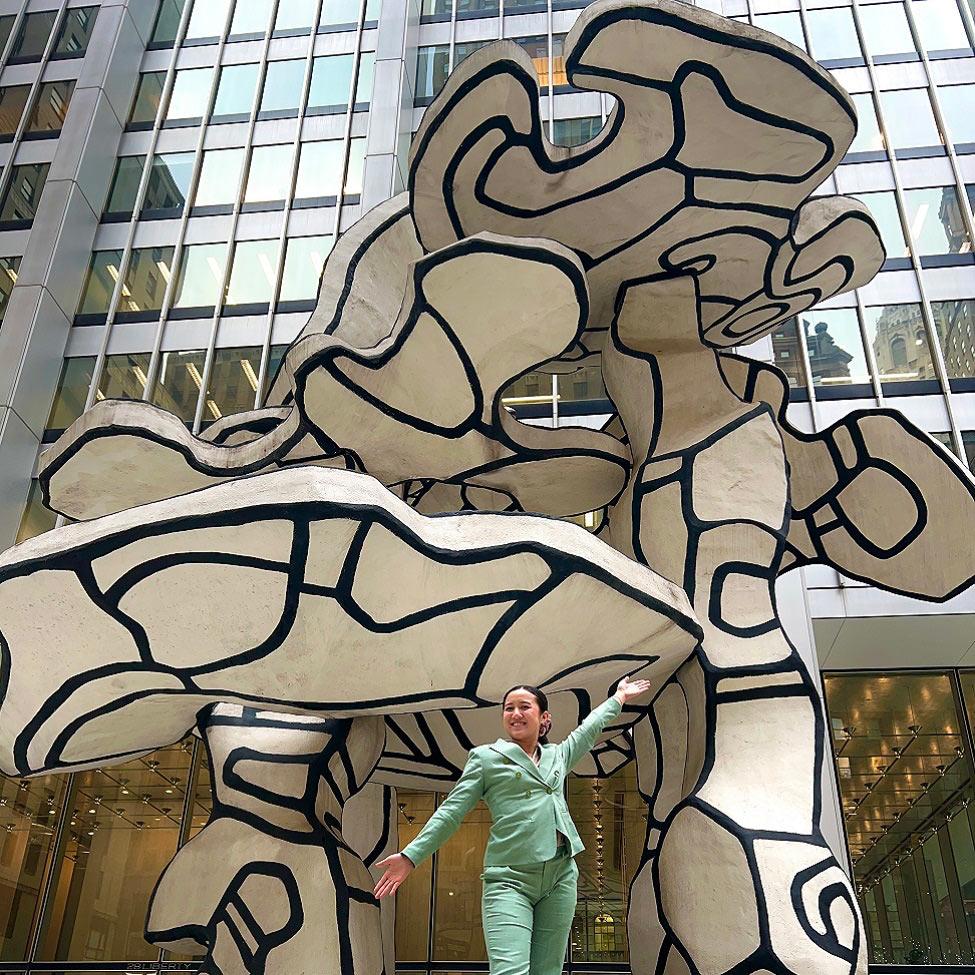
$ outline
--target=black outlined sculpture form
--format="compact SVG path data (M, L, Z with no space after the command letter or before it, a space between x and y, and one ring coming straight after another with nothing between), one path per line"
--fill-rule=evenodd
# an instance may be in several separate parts
M653 701L626 710L582 771L604 776L632 759L649 814L645 850L628 900L631 965L638 975L852 974L865 971L866 947L853 888L821 836L824 717L816 685L778 622L774 582L787 569L816 562L893 591L940 601L971 585L975 572L965 529L975 523L975 489L966 470L894 410L859 411L815 435L789 425L787 383L778 370L734 352L819 301L869 282L885 256L874 223L861 203L841 197L812 197L847 151L856 129L852 102L830 75L783 39L672 0L600 0L583 12L564 45L571 83L616 97L610 121L591 143L567 150L545 141L533 65L514 43L490 45L463 61L427 112L411 149L409 191L368 213L341 238L326 264L317 310L287 354L263 409L226 418L195 438L174 418L144 403L101 402L43 457L40 479L51 508L83 521L14 548L0 560L0 766L16 775L87 766L168 744L194 726L210 748L218 812L163 876L148 920L151 940L207 951L206 972L392 972L393 958L378 956L381 916L364 898L368 866L391 844L395 788L449 788L472 743L494 736L497 699L515 678L545 686L561 730L572 725L627 671L654 679ZM565 371L597 351L616 415L603 431L520 425L500 404L504 386L533 367ZM604 508L598 538L553 517L570 515ZM338 919L306 913L316 875ZM356 804L364 827L357 833L347 811ZM199 863L220 860L201 882Z

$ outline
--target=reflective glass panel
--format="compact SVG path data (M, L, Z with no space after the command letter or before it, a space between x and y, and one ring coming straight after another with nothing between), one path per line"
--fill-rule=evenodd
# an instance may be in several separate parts
M572 402L606 398L607 394L603 380L600 365L585 365L572 373L557 375L557 382L558 397L560 402Z
M849 7L835 7L837 8L813 9L808 10L806 20L813 56L820 61L863 57L851 12Z
M359 67L356 86L355 104L366 104L371 102L374 78L375 52L361 52L359 60Z
M423 0L421 7L421 16L451 16L453 5L453 0Z
M271 345L269 349L268 363L262 395L266 396L271 383L276 376L288 346L283 344Z
M755 15L753 20L754 26L767 30L784 38L800 48L805 49L805 39L803 34L801 18L797 12L789 11L789 12Z
M569 84L566 70L564 52L565 34L553 34L552 39L552 84L557 87Z
M879 229L881 238L885 248L887 259L907 256L908 250L898 212L895 194L889 191L854 195L868 207Z
M207 150L204 154L200 176L194 201L195 207L230 205L236 200L244 157L244 148Z
M346 180L344 190L345 194L360 194L362 190L362 182L366 143L366 138L355 138L350 140L349 159Z
M27 223L32 221L36 213L46 181L50 165L44 162L43 164L27 164L14 167L11 181L0 208L0 222Z
M6 44L10 36L15 19L13 14L0 16L0 52Z
M870 377L855 309L816 310L799 315L800 328L807 346L813 382L815 386L834 386L869 382Z
M141 156L124 156L117 160L116 169L105 210L105 214L130 214L134 212L138 189L144 167L145 157Z
M428 858L410 875L410 883L404 884L397 894L397 915L395 941L396 959L404 962L426 961L428 952L427 941L431 924L430 907L433 858ZM435 794L430 792L420 792L398 789L396 793L397 805L398 849L402 848L415 838L432 814L435 807Z
M854 152L883 150L885 146L882 134L880 130L873 98L869 92L851 95L857 113L858 129L849 151Z
M176 76L166 115L167 120L185 120L202 118L205 113L214 69L210 67L178 70Z
M859 6L859 10L865 43L870 54L875 57L908 53L915 53L916 49L903 4L887 2Z
M41 85L36 103L31 113L27 128L30 133L61 131L75 85L73 80L66 81L46 82Z
M491 42L489 41L472 41L468 42L456 43L454 49L454 66L457 66L471 54L482 47Z
M490 16L498 14L500 7L499 0L457 0L457 7L458 15L467 14L472 16L477 15Z
M123 312L155 312L160 310L168 281L171 275L174 247L135 248L131 253L127 272L125 276L119 308Z
M226 243L191 244L183 249L176 289L174 308L212 308L218 304L222 285L228 247Z
M288 0L288 2L279 4L278 12L276 18L274 28L275 32L288 31L297 31L310 29L313 25L317 7L316 0Z
M975 299L931 302L932 313L947 372L949 378L975 378Z
M226 306L261 305L269 303L272 297L276 275L276 269L278 253L278 239L272 240L244 241L236 244L230 281L226 301Z
M12 257L0 258L0 323L3 320L12 290L17 280L21 257Z
M229 65L222 68L212 115L213 120L228 117L241 118L248 118L252 109L259 73L259 64L241 64L239 65Z
M341 182L341 171L343 163L343 140L333 140L302 143L296 186L296 199L314 199L334 197L338 195Z
M947 674L826 674L824 684L831 725L833 751L857 891L865 915L870 962L915 965L972 960L972 948L967 906L960 882L972 859L973 846L967 807L972 794L971 773L951 680Z
M152 397L153 404L173 413L185 422L190 424L194 419L201 386L206 354L205 350L167 352L163 353L159 371Z
M254 409L257 393L262 347L252 347L215 350L211 371L209 386L204 402L203 423L209 423L225 415Z
M95 356L87 357L66 358L63 363L60 378L46 427L50 430L64 430L83 413L93 375Z
M13 925L14 933L0 938L0 959L5 960L21 959L25 957L26 946L23 941L24 935L16 930L23 925L29 925L36 909L36 900L31 897L25 907L21 907L15 886L11 896L4 898L5 907L0 907L0 930L6 931ZM37 480L32 480L26 504L16 539L17 544L55 528L57 515L44 506L42 491ZM47 820L51 807L56 817L58 808L57 803L40 814L44 817L40 822ZM49 842L49 834L44 833L42 838ZM63 776L56 776L62 782L66 781ZM22 909L27 917L20 916Z
M532 36L528 37L516 37L511 39L528 54L535 69L539 85L546 88L549 83L549 48L547 36Z
M26 106L30 89L30 85L19 85L0 88L0 135L14 136Z
M155 120L160 104L165 78L165 72L159 72L141 73L139 80L128 124L135 125L143 125L150 124Z
M954 186L905 190L904 195L907 219L918 253L923 256L970 252L971 242L960 211L958 196Z
M432 97L440 91L449 73L449 45L435 45L427 47L419 47L417 53L417 65L415 97L420 98Z
M292 238L288 240L280 296L280 301L299 301L316 299L318 293L321 274L325 259L332 246L333 238L329 235Z
M265 34L269 26L273 0L237 0L230 31L231 35L252 34Z
M143 216L154 213L164 214L168 216L179 215L185 204L189 191L195 155L192 151L179 153L165 153L154 156L143 206Z
M118 279L122 254L122 250L106 250L93 252L85 285L77 312L78 315L106 314L115 284Z
M55 11L45 11L34 13L29 13L24 19L15 41L11 54L12 59L22 61L39 60L42 56L55 22L56 16Z
M309 109L344 107L348 105L351 86L353 63L353 55L336 55L315 58L314 61L308 105Z
M352 26L358 23L361 6L359 0L324 0L319 25L326 29L344 25ZM367 0L365 12L365 22L375 22L378 18L381 4L381 0Z
M291 178L294 149L292 144L254 147L252 155L244 200L248 203L275 201L284 201L290 192Z
M938 97L947 127L949 137L953 143L975 142L975 112L972 107L975 103L975 85L953 85L938 88Z
M150 353L142 353L110 355L106 357L103 371L99 381L96 400L108 399L141 400L145 390L150 359Z
M792 317L775 328L771 336L774 360L774 364L785 374L791 387L806 387L801 348L798 335L798 318Z
M505 389L502 402L511 405L522 404L553 403L553 385L551 375L535 372L531 372L514 381Z
M885 381L905 381L937 379L932 353L920 306L916 304L869 306L864 309L864 322L867 340L872 349L879 377Z
M305 66L304 60L273 61L268 65L260 107L261 113L297 113L301 97Z
M553 125L553 142L558 145L571 146L583 144L594 138L602 128L602 121L599 116L569 119L555 119Z
M60 855L54 892L43 920L38 955L40 959L84 959L88 961L154 960L159 952L142 937L149 900L162 871L176 851L191 747L188 741L111 768L76 773L66 807L70 818Z
M84 56L96 21L98 10L97 6L70 8L66 13L54 51L54 56L67 57Z
M186 40L216 39L222 35L229 11L231 0L195 0L188 26L186 36Z
M916 22L922 45L929 51L970 48L956 0L911 0L911 8Z
M187 0L161 0L151 39L152 46L161 48L174 45L183 9Z
M933 111L927 89L920 88L884 91L879 93L881 106L893 148L902 148L924 146L938 146L943 143L933 115Z

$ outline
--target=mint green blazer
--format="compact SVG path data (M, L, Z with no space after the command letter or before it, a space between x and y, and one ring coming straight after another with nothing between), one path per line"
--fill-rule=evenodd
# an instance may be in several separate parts
M541 863L556 855L556 830L569 840L572 856L582 852L584 846L569 813L564 790L566 776L592 748L604 727L620 714L621 705L612 697L595 709L562 743L543 745L539 768L518 744L503 739L472 749L460 779L418 834L401 852L417 866L446 841L457 829L468 812L483 798L492 815L492 825L484 859L485 866Z

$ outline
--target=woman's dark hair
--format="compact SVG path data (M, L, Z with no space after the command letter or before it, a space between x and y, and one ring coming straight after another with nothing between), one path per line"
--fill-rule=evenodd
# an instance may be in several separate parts
M520 684L514 686L505 692L502 701L502 710L504 708L507 698L511 693L517 690L524 690L534 697L542 713L549 711L549 706L547 696L543 691L536 687L528 685ZM551 723L546 727L543 726L544 729L538 740L540 744L548 744L547 734L551 729Z

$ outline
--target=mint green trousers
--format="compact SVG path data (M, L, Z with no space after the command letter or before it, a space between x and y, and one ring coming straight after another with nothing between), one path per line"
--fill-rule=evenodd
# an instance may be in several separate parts
M543 863L521 866L486 866L482 875L482 921L491 975L561 975L570 931L576 907L578 868L573 857L565 853Z

